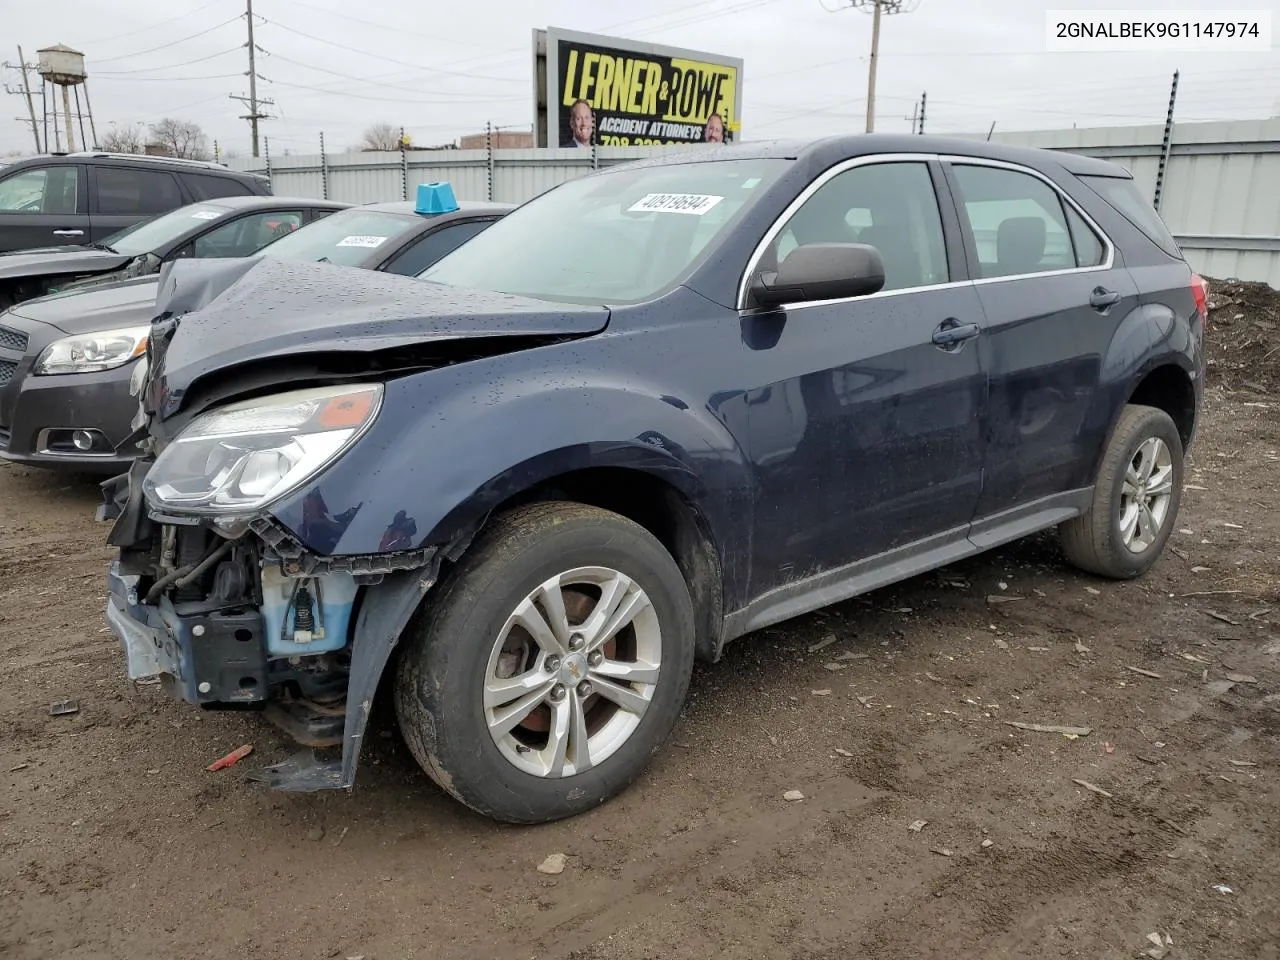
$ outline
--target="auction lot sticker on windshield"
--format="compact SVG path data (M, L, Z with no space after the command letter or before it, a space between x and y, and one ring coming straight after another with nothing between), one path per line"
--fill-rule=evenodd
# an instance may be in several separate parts
M220 211L206 210L199 210L191 214L191 219L204 220L210 220L218 218L220 215Z
M373 248L379 246L388 238L384 236L362 235L346 236L336 246L345 247L362 247Z
M696 215L701 216L714 207L724 197L708 195L672 193L652 193L642 198L629 208L629 212L660 212Z

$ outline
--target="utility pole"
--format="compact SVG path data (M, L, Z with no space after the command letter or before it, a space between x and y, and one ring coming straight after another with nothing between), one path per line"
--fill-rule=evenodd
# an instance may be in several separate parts
M274 101L266 100L259 100L256 91L256 48L254 40L254 17L251 0L246 0L249 93L248 97L231 95L230 98L244 103L248 107L249 113L240 117L251 121L252 157L259 158L259 121L269 117L260 110L262 105L270 105Z
M925 131L926 106L927 102L927 91L923 91L920 102L920 117L918 134L924 135Z
M872 37L868 74L866 132L874 132L876 84L879 49L881 16L910 12L918 6L919 0L850 0L851 5L865 12L871 12L873 16Z
M43 152L40 139L28 76L28 68L24 58L22 49L19 44L18 48L19 60L19 67L21 71L24 97L26 101L37 154Z

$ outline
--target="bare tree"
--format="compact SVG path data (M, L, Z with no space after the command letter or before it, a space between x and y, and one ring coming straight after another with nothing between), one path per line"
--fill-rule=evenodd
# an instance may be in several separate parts
M377 123L372 125L364 131L361 149L369 151L395 151L400 149L400 129L388 123Z
M206 160L211 158L211 152L207 136L197 124L172 118L165 118L150 127L152 143L162 147L168 155L180 158Z
M146 135L142 124L119 126L113 122L108 130L101 139L98 146L105 151L116 153L139 154L144 152L146 141Z

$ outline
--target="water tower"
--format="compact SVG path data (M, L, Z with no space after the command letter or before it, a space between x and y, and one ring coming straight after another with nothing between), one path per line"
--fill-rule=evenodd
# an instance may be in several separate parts
M80 88L84 87L91 132L96 145L96 133L89 104L84 54L65 45L57 44L37 51L38 59L37 69L44 82L46 91L49 84L61 89L61 95L67 147L67 152L75 152L76 146L73 125L73 117L79 121L82 142L87 149L88 141L84 134L84 124L85 114L80 111ZM58 112L56 92L52 104L55 145L58 141ZM47 150L50 111L47 97L42 97L45 101L45 141ZM73 115L71 104L74 94L76 108Z

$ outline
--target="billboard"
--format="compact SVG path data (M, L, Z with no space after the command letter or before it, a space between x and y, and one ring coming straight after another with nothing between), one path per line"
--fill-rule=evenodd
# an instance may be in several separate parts
M713 54L553 28L534 31L535 125L538 147L628 146L731 141L740 139L742 60Z

